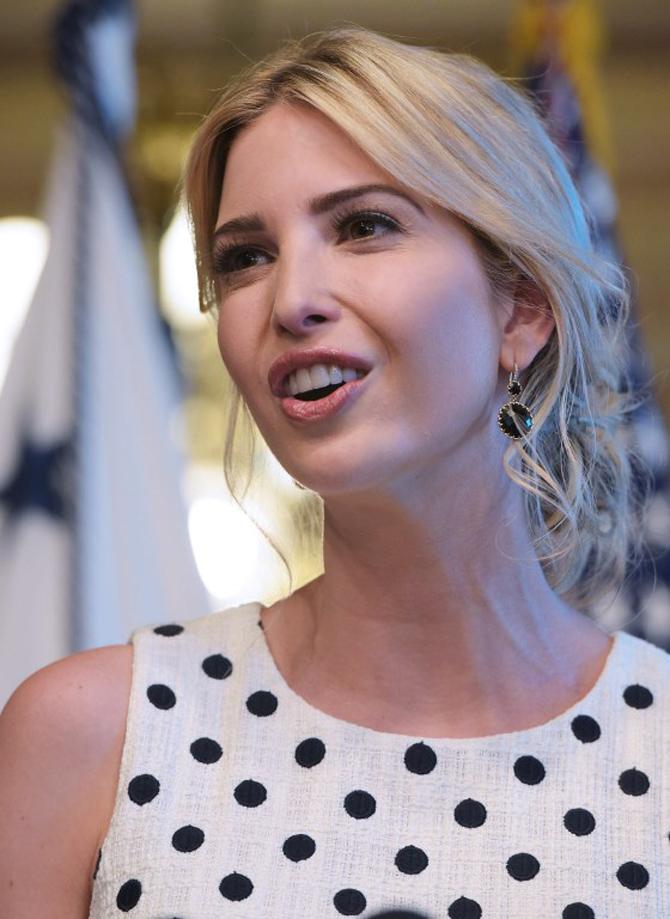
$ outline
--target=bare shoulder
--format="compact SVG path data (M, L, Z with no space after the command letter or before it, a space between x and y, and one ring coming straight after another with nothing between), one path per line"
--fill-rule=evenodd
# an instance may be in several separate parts
M55 919L87 917L94 868L99 845L106 832L114 804L124 738L132 674L132 646L110 646L76 654L43 668L25 681L14 693L0 716L0 812L4 815L0 830L0 901L9 906L8 914L18 919L47 914Z
M112 704L120 691L119 680L125 685L125 689L129 692L132 667L132 645L123 645L114 645L76 653L55 662L37 671L20 685L11 697L2 712L3 724L5 717L13 720L27 706L31 714L38 715L49 708L76 701L85 706L101 697Z

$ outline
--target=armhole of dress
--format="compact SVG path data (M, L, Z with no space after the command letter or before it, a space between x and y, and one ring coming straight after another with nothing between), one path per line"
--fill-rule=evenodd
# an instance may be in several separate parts
M100 846L92 879L92 892L91 903L93 903L95 888L106 872L107 855L113 844L118 816L126 791L129 763L132 753L132 742L137 735L136 728L140 717L138 693L141 649L140 648L142 634L151 630L146 626L135 629L127 643L131 645L133 650L132 657L131 678L129 698L121 757L115 792L114 804L109 824Z
M92 879L88 919L101 919L104 914L95 911L97 906L96 889L102 887L113 871L113 860L118 824L123 819L121 814L125 800L136 739L141 735L142 707L145 698L142 689L142 677L146 668L145 651L145 639L150 637L153 630L153 626L143 626L133 631L128 642L133 648L130 691L123 745L113 809L108 827L100 846ZM243 650L246 654L257 641L264 641L262 629L258 625L260 618L260 604L254 603L258 608L253 620L252 640ZM240 607L234 607L213 615L224 615L229 612L235 612Z

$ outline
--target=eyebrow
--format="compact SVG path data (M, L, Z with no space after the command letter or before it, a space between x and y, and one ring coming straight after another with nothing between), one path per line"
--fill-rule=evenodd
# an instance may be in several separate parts
M308 211L311 216L316 216L328 212L338 205L355 198L374 192L382 192L400 197L409 203L422 214L425 213L422 207L405 193L391 186L377 183L341 189L311 199L308 204ZM259 214L256 213L233 218L221 224L214 232L214 238L229 234L259 231L265 230L265 226Z

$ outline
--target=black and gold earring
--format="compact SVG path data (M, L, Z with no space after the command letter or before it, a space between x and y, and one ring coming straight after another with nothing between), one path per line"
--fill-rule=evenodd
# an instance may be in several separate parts
M534 421L533 417L528 407L516 399L522 391L522 387L518 380L518 367L514 361L514 368L510 375L507 387L508 392L511 398L500 410L498 416L498 423L501 430L506 436L515 439L520 439L525 434L529 433L532 428Z

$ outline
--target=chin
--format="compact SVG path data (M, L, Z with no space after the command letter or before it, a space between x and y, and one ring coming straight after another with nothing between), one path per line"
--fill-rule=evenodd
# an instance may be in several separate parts
M291 473L292 477L306 488L319 494L324 498L372 489L379 484L373 477L363 475L360 467L349 472L336 463L330 463L327 471L321 470L317 471L313 468L305 469Z
M295 476L294 478L307 489L318 494L324 499L348 494L358 492L366 488L357 483L344 479L340 476L331 478L325 478L321 476Z
M375 435L368 430L363 435L358 430L348 437L339 432L336 437L300 444L299 449L292 449L292 445L283 441L281 450L275 452L277 459L290 476L306 488L319 494L324 498L367 492L383 492L396 477L403 477L412 465L415 456L406 449L398 449L398 443L385 443L382 437Z
M349 471L335 463L328 472L309 470L305 470L301 473L292 476L306 488L317 493L325 500L352 495L382 493L388 489L388 479L383 480L380 476L380 470L375 456L372 463L367 469L360 465L356 467L351 467Z

